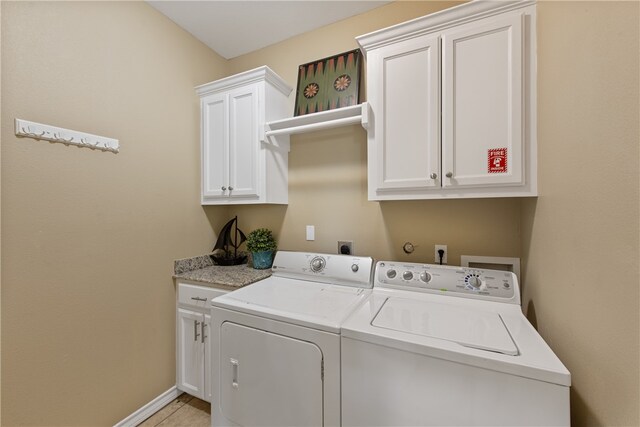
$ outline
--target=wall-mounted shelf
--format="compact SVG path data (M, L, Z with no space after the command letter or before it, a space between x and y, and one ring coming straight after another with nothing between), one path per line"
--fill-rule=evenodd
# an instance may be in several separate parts
M360 124L367 130L370 119L370 110L367 102L361 104L347 107L300 116L265 123L265 129L264 140L268 140L269 137L304 133L355 124Z

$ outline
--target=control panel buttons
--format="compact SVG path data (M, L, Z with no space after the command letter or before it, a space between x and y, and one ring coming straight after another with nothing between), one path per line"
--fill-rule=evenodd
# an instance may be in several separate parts
M482 285L482 281L481 281L480 277L475 274L471 273L473 274L469 274L465 277L465 281L467 285L473 289L480 289Z
M351 269L354 273L358 271L359 270L359 266L356 264L352 264L351 267Z
M468 283L472 286L476 288L479 288L481 285L481 280L476 276L472 276L468 278Z
M323 257L317 256L311 260L310 265L312 271L315 272L319 272L323 270L326 265L326 261Z
M518 287L517 278L510 272L502 273L498 271L464 267L442 266L431 264L386 261L378 263L375 274L374 287L386 287L427 293L452 295L478 299L488 299L517 303Z
M427 271L420 273L420 280L425 283L429 283L432 277Z

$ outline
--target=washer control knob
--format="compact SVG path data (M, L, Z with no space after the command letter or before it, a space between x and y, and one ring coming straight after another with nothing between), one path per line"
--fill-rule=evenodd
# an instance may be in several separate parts
M311 270L315 272L319 272L325 268L326 263L325 259L319 256L315 257L311 260Z
M358 271L359 270L359 266L356 264L352 264L351 269L354 273Z
M403 274L403 279L408 281L409 280L413 279L413 273L410 271L405 271Z
M392 269L387 271L386 276L390 279L391 279L395 278L397 274L396 270L395 270Z
M420 280L425 283L431 282L430 281L432 277L431 274L425 271L420 274Z
M468 284L477 289L481 287L482 283L479 277L474 275L471 275L468 279Z

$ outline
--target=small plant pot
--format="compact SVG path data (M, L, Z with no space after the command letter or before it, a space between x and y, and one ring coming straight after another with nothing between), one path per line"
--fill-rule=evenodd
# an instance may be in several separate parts
M263 251L259 252L252 252L253 264L253 269L266 269L271 268L273 261L273 251Z

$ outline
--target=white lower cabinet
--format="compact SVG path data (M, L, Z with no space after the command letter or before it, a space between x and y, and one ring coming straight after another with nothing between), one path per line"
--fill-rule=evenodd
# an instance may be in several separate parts
M210 300L228 291L183 283L178 283L178 299L176 325L176 346L177 350L176 361L177 370L176 375L178 389L206 401L211 402L211 392L210 371L211 367L210 330Z
M535 2L497 2L475 1L434 14L358 37L358 41L367 56L368 100L373 117L368 133L368 180L370 200L430 199L442 198L532 196L537 194L536 176L535 61Z

